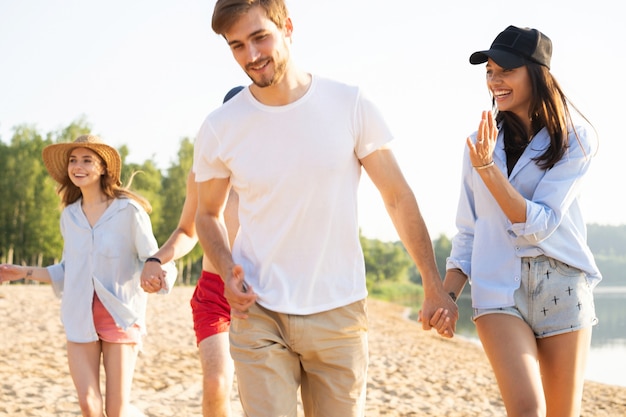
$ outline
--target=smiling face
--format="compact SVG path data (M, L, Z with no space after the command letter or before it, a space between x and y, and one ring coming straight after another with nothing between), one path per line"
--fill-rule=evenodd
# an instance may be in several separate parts
M233 55L237 62L250 78L255 85L262 88L273 86L281 82L286 74L290 57L289 44L291 40L292 26L291 20L287 17L284 28L279 28L267 17L265 12L260 6L252 8L238 19L224 34Z
M76 148L71 151L68 160L68 175L73 184L82 189L96 186L100 188L100 178L107 172L100 157L94 152L86 148Z
M531 95L532 87L527 67L523 66L512 69L506 69L499 66L490 58L486 65L486 78L487 86L493 97L499 111L508 111L514 113L523 121L528 121L530 124L529 111L531 100Z

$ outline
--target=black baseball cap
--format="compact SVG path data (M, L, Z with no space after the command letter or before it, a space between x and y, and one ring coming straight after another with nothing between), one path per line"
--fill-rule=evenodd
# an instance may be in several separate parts
M552 42L548 37L536 29L528 28L521 28L514 26L509 26L496 37L489 50L475 52L470 56L469 60L471 64L482 64L491 58L500 66L507 69L513 69L524 65L528 62L534 62L549 68L552 51Z
M228 101L240 92L240 91L245 88L242 86L236 86L238 87L233 87L232 89L228 91L223 99L223 103L225 103Z

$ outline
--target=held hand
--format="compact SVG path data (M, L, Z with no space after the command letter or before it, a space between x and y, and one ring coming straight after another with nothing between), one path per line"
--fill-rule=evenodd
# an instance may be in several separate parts
M16 265L8 264L0 264L0 282L7 282L17 280L24 278L29 278L29 270L32 275L32 269Z
M145 262L141 275L141 287L145 292L150 293L155 293L162 289L165 285L165 272L162 268L160 264L156 262Z
M434 296L425 298L422 308L419 314L419 319L422 323L422 328L427 331L434 327L442 337L453 338L456 328L456 323L458 319L458 307L448 294L442 293Z
M147 293L155 293L161 290L163 281L160 277L151 275L150 277L141 279L141 288Z
M435 329L442 337L452 338L454 334L455 328L450 332L449 330L451 325L451 319L448 315L449 311L439 307L431 318L430 323L431 327Z
M472 142L471 138L467 137L466 142L469 149L469 154L472 165L476 168L486 167L491 165L493 162L493 156L498 134L497 126L495 120L491 111L483 111L481 120L477 131L476 142Z
M244 319L248 317L246 313L249 307L253 305L256 302L257 296L254 292L251 286L246 283L243 269L239 264L233 267L231 275L225 281L225 286L224 295L231 307L231 315L237 318Z

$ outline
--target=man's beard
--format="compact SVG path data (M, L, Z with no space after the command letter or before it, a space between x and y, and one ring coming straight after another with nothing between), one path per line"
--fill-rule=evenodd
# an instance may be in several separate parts
M276 84L282 77L286 71L286 62L282 61L279 63L275 63L277 62L273 60L269 63L274 62L275 66L273 74L269 77L261 76L261 79L256 79L246 71L246 73L252 82L258 87L262 88L269 87Z

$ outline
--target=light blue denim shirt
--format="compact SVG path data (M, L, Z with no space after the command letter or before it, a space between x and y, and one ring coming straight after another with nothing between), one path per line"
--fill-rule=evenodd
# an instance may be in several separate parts
M534 137L515 166L509 177L510 184L526 199L526 223L511 224L487 188L476 170L472 168L467 147L463 157L462 180L456 223L458 233L453 237L451 254L447 261L447 269L459 268L470 278L473 308L494 308L514 305L514 292L520 286L521 258L544 255L558 260L583 271L592 288L602 279L586 240L586 226L582 214L579 200L582 181L588 170L597 146L597 139L594 132L589 126L576 126L578 137L572 132L569 136L569 146L561 160L549 170L542 170L532 159L542 154L549 144L549 136L545 128ZM498 137L493 159L498 169L507 175L506 157L504 149L503 134L501 130Z
M138 325L145 334L145 316L147 301L147 294L140 286L140 274L145 260L157 251L158 245L153 233L150 218L142 207L133 200L122 198L113 201L94 226L91 227L81 207L81 199L65 208L62 213L60 223L64 244L62 261L58 264L48 267L55 294L61 298L61 317L68 341L80 343L90 342L98 340L93 320L92 305L94 290L119 327L126 329L134 324ZM175 279L176 271L172 263L167 266L169 279Z

